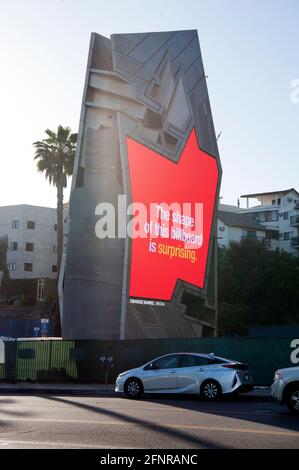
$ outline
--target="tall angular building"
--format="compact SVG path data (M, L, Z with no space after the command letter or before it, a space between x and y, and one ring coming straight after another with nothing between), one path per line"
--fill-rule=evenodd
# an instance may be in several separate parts
M109 39L93 33L91 39L84 90L77 149L70 203L70 227L64 272L62 330L64 339L77 339L187 338L215 335L215 279L214 260L216 211L221 175L221 169L197 31L178 31L133 34L115 34ZM147 237L130 237L124 228L130 220L130 214L123 215L131 203L135 209L140 202L147 208L152 204L160 209L166 205L191 203L200 207L200 211L182 219L174 208L157 215L156 224L149 218L147 222ZM109 237L98 236L96 227L105 214L104 207L115 211L115 238L111 228ZM181 227L169 227L162 234L164 213L166 220L181 222ZM198 228L188 239L188 222ZM186 238L192 243L186 248ZM158 227L156 235L150 231Z

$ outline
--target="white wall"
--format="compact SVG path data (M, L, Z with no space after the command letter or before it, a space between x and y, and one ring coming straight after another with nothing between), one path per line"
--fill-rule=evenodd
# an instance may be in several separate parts
M12 279L27 278L57 278L57 273L52 273L52 265L57 265L57 255L53 251L53 246L58 244L56 238L57 232L53 230L56 223L56 209L51 208L26 205L10 206L0 207L0 236L8 236L9 243L13 241L18 243L18 247L17 251L8 251L7 258L7 262L16 262L16 271L10 271L10 276ZM24 263L33 263L33 268L32 272L24 271ZM30 252L25 249L26 243L34 243L34 251ZM27 221L35 221L35 229L27 229ZM12 225L12 220L19 220L19 229L13 229Z
M278 230L281 235L278 241L272 240L271 243L271 248L274 249L277 247L280 249L297 256L299 252L299 250L291 246L291 238L299 236L299 227L290 226L290 216L299 215L299 210L294 209L296 201L299 203L299 195L293 190L283 196L278 194L261 198L262 205L252 207L248 210L242 211L244 213L261 212L267 210L274 210L278 211L278 221L270 222L260 222L260 224L270 228ZM281 197L281 205L272 205L271 203L273 198L277 201L278 197ZM284 233L290 233L290 240L284 240ZM288 217L285 221L283 214L288 211Z
M231 241L240 242L243 236L246 236L249 229L245 229L241 227L229 226L225 225L218 217L218 230L217 234L218 240L218 245L222 247L227 247ZM265 231L261 230L256 230L256 235L258 238L265 238Z

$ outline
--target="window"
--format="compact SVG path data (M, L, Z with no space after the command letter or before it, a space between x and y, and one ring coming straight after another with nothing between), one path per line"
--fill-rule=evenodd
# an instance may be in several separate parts
M33 221L27 221L27 229L33 229L34 231L35 227L35 222Z
M285 242L286 241L290 240L290 236L291 232L286 232L283 234L283 238Z
M289 214L289 212L284 212L283 215L283 220L288 220Z
M33 268L33 264L31 263L25 263L24 266L24 271L28 272L32 272Z
M188 355L187 354L182 356L179 362L179 367L198 367L207 365L220 364L225 362L225 360L216 357Z
M275 205L276 204L276 200L274 198L272 201L272 205Z
M57 231L57 224L54 224L54 231Z
M7 262L7 267L9 271L16 271L16 262L9 262L8 264Z
M246 238L255 239L256 239L257 235L256 236L256 231L254 230L247 230L245 233Z
M278 218L279 214L277 210L275 211L276 210L272 211L266 212L266 222L278 221Z
M185 367L197 367L208 364L208 362L207 358L198 356L190 355L183 355L180 360L179 362L179 366L180 368Z
M264 211L260 212L252 212L251 216L254 219L258 222L277 222L278 220L278 211Z
M265 222L266 220L266 212L260 212L259 217L257 220L260 222Z
M19 220L13 220L12 223L12 229L18 229L19 227Z
M293 224L297 224L295 225L299 224L299 216L297 215L293 215L295 216L291 216L290 218L290 222L291 226Z
M248 216L252 215L250 216L257 221L259 221L259 216L261 215L257 212L253 212L253 213L250 214L250 213L246 215L250 215Z
M156 369L168 369L177 368L181 356L179 355L169 355L156 360L151 363L150 365L146 366L145 370Z
M275 230L269 230L267 231L266 232L266 239L271 240L271 239L275 240L279 240L279 232Z
M263 211L259 213L259 216L257 220L260 222L267 222L278 221L279 214L278 210L274 210L270 211Z
M45 299L45 279L38 279L37 290L37 301L43 302Z
M9 251L17 251L17 246L18 246L17 242L10 242L8 248Z
M25 250L28 251L33 252L34 250L34 244L32 243L26 243L26 245Z
M281 198L278 198L277 200L277 204L280 205L281 203Z
M57 273L58 272L58 268L57 265L52 265L52 271L53 273Z

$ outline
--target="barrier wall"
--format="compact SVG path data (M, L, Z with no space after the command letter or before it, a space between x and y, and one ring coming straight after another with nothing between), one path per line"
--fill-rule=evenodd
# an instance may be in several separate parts
M67 382L71 381L86 382L90 381L104 383L105 379L105 370L100 358L107 357L113 357L113 368L108 370L108 381L112 383L120 372L140 365L160 355L175 352L194 352L211 353L248 363L252 372L256 385L268 385L272 383L275 369L299 365L299 338L242 338L230 339L226 338L214 339L170 339L114 341L80 340L72 341L50 340L24 341L13 341L5 342L5 354L4 363L0 364L0 380L9 381L28 381Z

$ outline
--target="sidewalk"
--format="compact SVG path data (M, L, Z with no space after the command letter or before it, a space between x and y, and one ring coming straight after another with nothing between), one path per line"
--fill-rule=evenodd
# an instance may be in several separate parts
M114 391L114 385L112 384L104 385L106 384L90 383L85 384L77 383L31 383L27 382L7 383L0 382L0 394L35 395L45 394L60 395L92 396L106 396L110 397L117 396ZM255 387L255 391L244 394L240 394L241 397L249 397L258 400L266 400L271 399L270 388L266 387Z
M0 394L18 394L22 395L37 394L72 395L93 396L102 396L100 395L114 396L114 385L110 384L106 386L105 384L91 383L84 384L78 383L32 383L28 382L8 383L0 383Z

